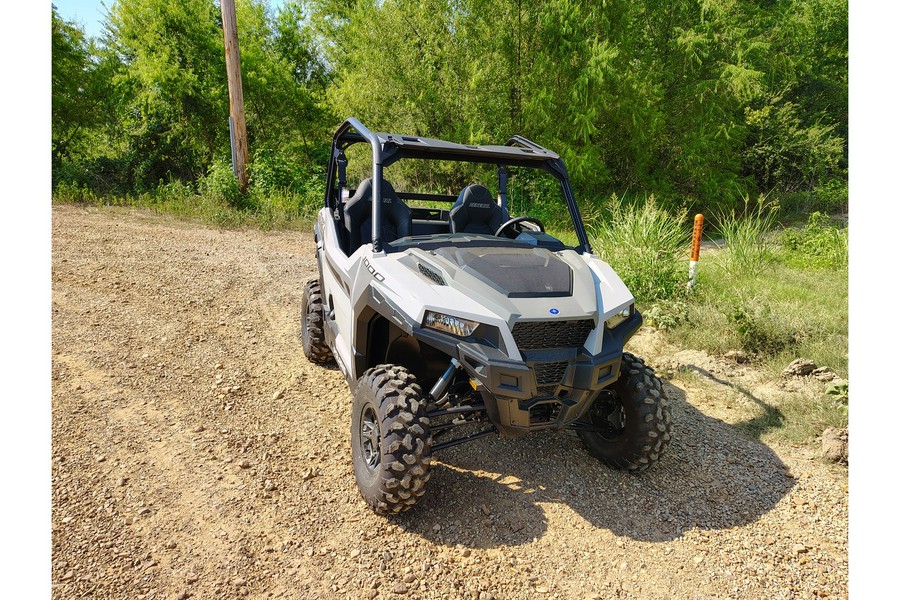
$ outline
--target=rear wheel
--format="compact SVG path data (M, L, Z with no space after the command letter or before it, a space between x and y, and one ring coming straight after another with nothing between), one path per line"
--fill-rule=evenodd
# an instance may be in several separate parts
M669 444L672 432L672 422L668 401L658 377L641 359L626 352L622 359L619 379L599 396L588 410L584 420L596 431L578 430L578 434L589 453L613 468L635 472L644 470L657 461Z
M424 487L430 476L430 429L421 389L414 376L403 367L392 365L380 365L366 371L360 378L353 397L351 433L352 460L358 487L364 499L377 514L392 514L402 512L412 507L424 493Z
M328 364L334 361L333 355L325 340L324 327L325 311L319 281L317 279L308 281L305 287L301 305L301 337L304 353L309 360L321 364Z

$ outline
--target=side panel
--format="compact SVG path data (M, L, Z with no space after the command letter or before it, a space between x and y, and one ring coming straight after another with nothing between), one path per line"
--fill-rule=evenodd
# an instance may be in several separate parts
M351 329L350 283L354 264L350 257L346 257L339 246L337 238L339 234L336 223L327 209L322 209L319 213L317 224L319 238L317 242L317 253L326 305L326 323L328 327L326 334L336 359L345 375L349 373L352 362L351 340L347 337Z

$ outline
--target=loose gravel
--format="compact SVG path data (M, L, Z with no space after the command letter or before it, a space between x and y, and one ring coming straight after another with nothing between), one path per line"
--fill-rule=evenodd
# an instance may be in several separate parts
M339 371L313 365L304 358L298 337L301 290L315 272L313 240L306 232L221 231L141 212L56 206L53 211L52 580L54 598L517 598L847 598L847 467L824 461L811 446L793 447L747 438L728 415L740 407L732 385L718 396L700 376L664 378L676 428L671 446L656 466L637 476L610 470L590 457L572 433L537 434L516 440L489 438L436 454L426 495L412 511L391 518L375 515L358 494L350 461L350 393ZM673 360L651 331L637 336L630 349L654 365ZM746 365L737 373L706 363L701 370L719 383L765 382ZM754 401L765 401L764 393L748 392Z

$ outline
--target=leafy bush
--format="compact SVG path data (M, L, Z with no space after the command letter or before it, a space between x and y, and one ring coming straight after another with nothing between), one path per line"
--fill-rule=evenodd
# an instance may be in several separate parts
M643 311L642 315L648 325L664 330L670 330L689 322L689 307L687 303L681 300L660 300L650 305L650 307Z
M742 348L748 352L764 355L774 355L800 343L808 335L803 330L774 312L768 304L756 298L747 301L738 303L733 306L731 311L727 316L728 321L735 331Z
M849 196L848 184L846 180L831 180L824 184L817 186L814 190L814 196L816 197L819 210L830 213L836 211L847 212Z
M250 168L250 185L251 193L250 204L256 212L258 222L264 229L279 228L298 219L310 219L323 203L325 173L321 166L312 163L291 161L282 153L260 148L254 155Z
M173 179L167 183L161 184L155 191L154 196L158 198L184 200L195 197L195 191L191 182L185 182L177 179Z
M509 210L511 215L529 215L540 219L545 225L550 226L556 225L571 228L571 218L567 206L562 198L558 181L544 173L534 172L523 169L516 171L512 171L508 183L508 194Z
M848 187L846 179L834 179L808 190L795 192L780 192L779 197L781 219L794 221L798 219L805 220L808 215L817 211L829 214L836 213L847 213L849 208Z
M295 191L300 186L300 182L305 178L306 173L295 164L287 160L283 154L263 148L255 151L249 168L250 184L254 190L268 195L280 191L290 190Z
M673 298L684 292L686 269L684 256L689 240L689 233L684 225L686 214L684 210L674 215L659 207L652 195L639 205L634 203L628 204L614 195L608 203L609 218L589 225L589 234L594 240L594 248L616 271L639 302L648 303L657 300Z
M849 383L844 380L837 380L826 388L826 394L830 396L836 404L847 406L849 399Z
M784 230L781 235L782 248L786 250L785 261L792 264L817 268L844 267L848 265L849 252L848 243L848 232L846 228L832 225L828 216L817 211L809 215L807 226L803 229L797 229L793 228Z
M802 107L780 97L772 97L767 105L757 109L745 107L745 118L748 129L748 144L743 157L745 167L755 174L758 183L762 189L772 189L776 187L791 190L812 188L831 178L842 175L841 163L844 157L845 141L838 133L836 124L827 125L820 122L804 123Z
M245 208L247 202L240 190L238 183L234 175L234 170L229 162L221 159L213 162L208 170L207 175L201 178L198 183L200 194L211 200L221 200L236 208Z
M724 239L726 247L724 255L723 267L732 276L743 275L754 276L760 273L773 259L772 245L767 236L774 227L778 206L767 202L762 195L757 200L755 207L751 208L749 198L745 197L743 214L739 215L733 209L728 213L719 213L715 215L716 226L712 229Z

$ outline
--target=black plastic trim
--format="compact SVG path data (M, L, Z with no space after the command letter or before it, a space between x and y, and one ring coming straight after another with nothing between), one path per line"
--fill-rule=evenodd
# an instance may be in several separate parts
M613 330L605 329L601 352L593 356L582 348L536 350L523 353L524 360L515 360L496 348L478 342L461 340L429 330L416 329L413 334L422 341L459 360L469 376L479 382L486 413L500 433L507 436L515 436L531 430L564 428L582 416L600 391L618 379L624 345L642 324L642 317L636 310L633 315ZM542 384L536 380L535 368L553 363L567 363L558 383ZM539 389L554 384L553 396L541 396Z
M445 233L416 236L409 236L384 244L384 251L388 253L406 250L412 248L420 249L425 251L434 250L451 246L458 248L473 247L497 247L520 248L532 248L536 246L528 241L497 237L485 234ZM577 247L564 246L556 250L547 248L552 251L567 250L580 251Z

